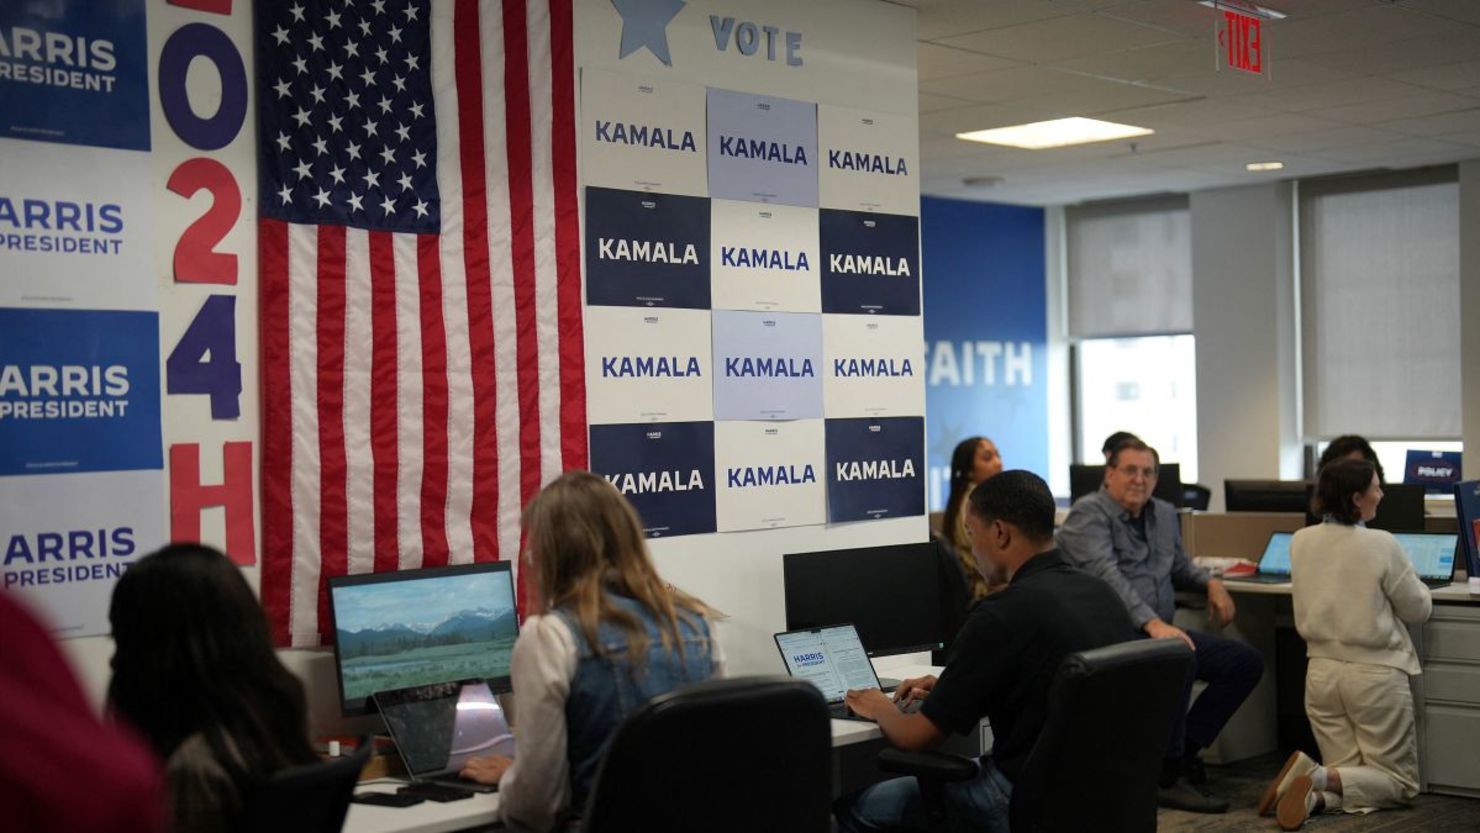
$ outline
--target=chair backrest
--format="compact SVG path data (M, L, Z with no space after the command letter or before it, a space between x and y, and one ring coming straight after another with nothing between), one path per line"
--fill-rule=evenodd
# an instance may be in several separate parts
M341 831L356 784L373 747L369 737L364 737L352 755L293 767L277 772L250 792L245 801L245 810L239 830L243 833L337 833Z
M642 830L646 833L742 833L825 833L829 830L831 791L831 727L825 702L816 687L807 682L776 677L752 677L705 681L656 697L620 725L598 770L582 826L589 833Z
M1087 830L1113 830L1119 833L1151 832L1156 830L1157 785L1161 764L1191 671L1192 651L1178 639L1144 639L1071 654L1065 658L1050 689L1046 724L1014 785L1011 801L1011 829L1016 833L1076 833Z
M932 654L932 664L939 666L947 665L953 656L954 641L965 621L969 610L971 599L963 566L954 547L942 534L931 532L931 542L934 546L937 566L939 602L941 620L942 648Z

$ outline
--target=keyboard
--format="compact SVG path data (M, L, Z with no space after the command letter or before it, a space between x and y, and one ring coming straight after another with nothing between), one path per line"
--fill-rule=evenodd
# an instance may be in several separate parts
M401 787L396 791L400 794L411 795L438 802L447 802L471 798L474 794L474 789L438 782L418 781Z

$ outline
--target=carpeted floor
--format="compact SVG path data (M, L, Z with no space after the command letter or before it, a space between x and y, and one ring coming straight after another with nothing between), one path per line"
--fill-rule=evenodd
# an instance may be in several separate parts
M1225 815L1201 815L1162 809L1158 821L1158 833L1244 833L1248 831L1279 831L1273 818L1259 818L1254 809L1269 780L1278 770L1285 756L1281 754L1245 761L1224 767L1209 766L1209 790L1230 800L1233 808ZM1420 833L1475 833L1480 830L1480 800L1426 794L1419 797L1412 808L1382 811L1363 816L1345 814L1316 816L1303 829L1317 833Z

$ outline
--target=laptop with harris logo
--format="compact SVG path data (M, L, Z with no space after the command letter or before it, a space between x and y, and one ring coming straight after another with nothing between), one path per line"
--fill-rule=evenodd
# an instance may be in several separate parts
M810 682L820 690L828 705L830 716L837 719L868 720L849 711L843 699L849 690L882 688L871 662L853 624L839 625L792 631L775 634L774 638L789 675Z

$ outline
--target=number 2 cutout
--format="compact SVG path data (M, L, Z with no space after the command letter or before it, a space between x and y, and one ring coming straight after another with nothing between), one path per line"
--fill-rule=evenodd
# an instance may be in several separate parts
M174 277L177 282L233 285L237 283L238 258L235 254L213 251L232 229L241 213L242 199L240 188L230 171L221 162L199 156L183 163L172 172L167 184L170 191L188 199L204 188L211 193L213 201L209 209L184 231L175 247L173 262Z

